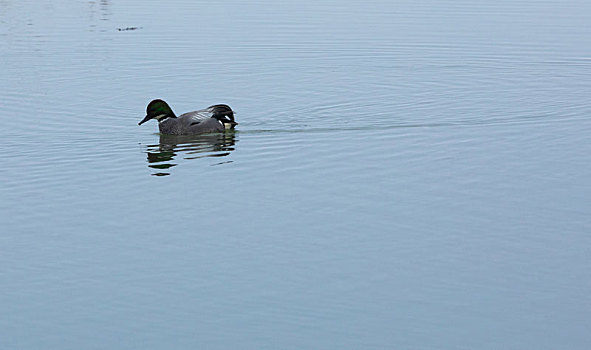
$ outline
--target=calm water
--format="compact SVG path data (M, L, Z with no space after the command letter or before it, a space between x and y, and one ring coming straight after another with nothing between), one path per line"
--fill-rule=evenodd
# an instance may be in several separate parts
M591 344L591 98L591 6L588 1L324 1L279 2L269 1L22 1L0 0L0 110L3 160L0 183L0 349L588 349ZM238 112L236 133L179 138L159 136L155 121L137 126L152 98L165 98L177 114L217 103L228 103Z

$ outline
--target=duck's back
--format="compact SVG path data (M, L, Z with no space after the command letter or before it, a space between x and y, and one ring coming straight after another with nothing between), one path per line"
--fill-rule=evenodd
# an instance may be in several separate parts
M201 110L185 113L176 118L169 118L159 123L160 132L163 134L182 135L203 133L221 131L225 130L224 124L217 119L213 118L214 112L210 106L209 108Z

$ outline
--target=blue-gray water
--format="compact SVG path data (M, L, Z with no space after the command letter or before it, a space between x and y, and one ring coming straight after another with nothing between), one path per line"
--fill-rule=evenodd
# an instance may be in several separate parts
M1 349L588 349L591 345L591 6L588 1L338 1L330 0L290 2L260 1L0 1L0 102L2 166L0 173L0 343ZM226 102L238 112L236 133L188 138L159 137L155 121L137 126L152 98L165 98L178 113Z

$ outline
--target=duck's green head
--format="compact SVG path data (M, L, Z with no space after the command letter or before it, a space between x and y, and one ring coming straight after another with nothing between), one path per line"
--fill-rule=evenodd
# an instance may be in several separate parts
M160 99L152 100L148 105L146 110L147 114L143 120L137 124L140 125L151 119L155 119L161 121L167 118L176 118L175 114L166 102Z

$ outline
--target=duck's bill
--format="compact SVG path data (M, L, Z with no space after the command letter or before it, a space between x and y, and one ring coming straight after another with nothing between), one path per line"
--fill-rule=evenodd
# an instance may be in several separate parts
M138 123L138 125L140 125L151 119L149 116L146 116L143 120Z

